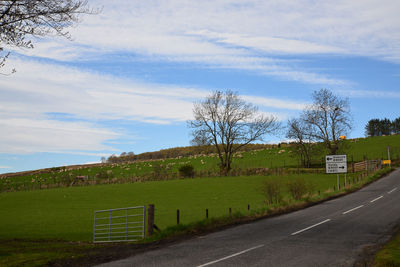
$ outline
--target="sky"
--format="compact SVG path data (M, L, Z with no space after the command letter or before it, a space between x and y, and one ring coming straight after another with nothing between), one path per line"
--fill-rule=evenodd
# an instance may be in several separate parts
M340 0L330 1L298 0L294 1L262 0L201 0L144 0L89 0L89 6L103 10L98 15L83 15L79 24L68 29L74 40L54 36L33 39L35 49L6 48L12 52L6 66L1 69L4 74L15 68L17 72L8 76L0 75L0 173L4 173L58 166L99 162L100 158L123 152L139 153L180 146L189 146L191 138L187 123L192 117L193 102L199 102L213 91L231 89L247 101L259 107L259 111L276 116L283 124L290 118L298 116L304 107L312 102L312 92L326 87L340 97L349 99L354 126L348 138L363 137L365 124L372 118L385 118L394 119L400 116L400 0ZM283 135L265 137L265 143L277 143L287 138Z

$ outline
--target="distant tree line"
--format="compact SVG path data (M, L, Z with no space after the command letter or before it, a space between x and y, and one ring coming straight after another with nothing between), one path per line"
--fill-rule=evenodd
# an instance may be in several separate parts
M386 118L382 119L373 119L369 120L365 127L365 135L368 136L378 136L396 134L400 134L400 116L392 121Z

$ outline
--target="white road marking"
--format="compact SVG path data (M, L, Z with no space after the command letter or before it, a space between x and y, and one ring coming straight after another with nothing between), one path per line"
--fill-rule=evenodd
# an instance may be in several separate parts
M225 257L223 258L212 261L198 266L196 267L201 267L210 265L227 259L243 254L250 251L264 246L263 243L262 245L256 246L242 251ZM301 230L295 232L290 235L295 235L301 233L310 229L317 226L330 221L332 219L326 219L326 220L310 226ZM346 214L363 207L365 205L361 205L344 212L341 214ZM380 196L370 201L370 203L372 203L382 198L384 196ZM397 188L397 187L386 193L390 194L398 189ZM205 238L202 236L198 238Z
M380 196L370 201L370 203L372 203L384 197L382 196Z
M290 235L295 235L310 229L317 226L327 222L331 220L332 219L327 219L323 221L308 227L301 230L295 232Z
M396 190L397 190L397 187L388 192L388 194L390 194Z
M213 261L197 266L197 267L201 267L210 265L227 259L237 256L250 251L264 246L264 244L260 245L259 245L242 251L225 257L217 260Z
M341 214L346 214L353 211L363 207L365 205L361 205L359 206L344 212Z

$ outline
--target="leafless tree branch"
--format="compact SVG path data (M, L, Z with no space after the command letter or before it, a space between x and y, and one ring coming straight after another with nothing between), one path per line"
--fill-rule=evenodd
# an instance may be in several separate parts
M188 126L192 129L193 140L192 143L201 145L206 144L213 144L216 148L220 162L221 170L226 173L230 171L233 154L246 145L255 141L262 141L264 135L275 132L280 127L275 117L259 114L257 107L245 102L234 92L228 90L225 92L215 91L203 101L199 103L195 103L193 111L194 120L188 122Z
M29 39L30 36L49 36L59 35L70 39L71 37L66 29L72 25L79 22L80 14L98 14L100 10L90 9L87 4L87 1L75 0L0 0L0 49L3 50L7 47L33 48L32 40ZM0 59L4 66L7 57L3 56Z

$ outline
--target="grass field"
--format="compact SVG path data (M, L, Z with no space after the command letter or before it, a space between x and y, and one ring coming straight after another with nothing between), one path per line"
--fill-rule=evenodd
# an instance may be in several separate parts
M216 216L227 215L229 206L234 211L246 212L248 203L254 209L265 206L263 193L261 189L263 181L270 179L280 180L284 185L288 180L301 177L316 184L315 193L319 190L324 191L336 185L336 175L316 174L299 174L301 175L279 176L220 177L212 178L190 179L124 184L102 185L16 192L0 193L0 239L15 238L53 238L67 240L91 240L93 228L93 211L104 209L155 204L156 210L156 217L155 222L161 229L176 223L176 209L180 209L182 224L204 219L205 209L209 209L210 216ZM286 198L289 199L286 192Z
M102 166L90 167L80 167L76 169L70 169L67 167L62 167L54 168L50 171L46 173L30 175L25 175L0 179L0 191L12 191L37 189L46 185L55 185L60 184L69 185L76 176L87 176L88 182L99 183L103 182L112 183L117 183L121 181L132 181L133 177L143 180L147 180L152 179L157 171L161 177L168 177L174 179L179 177L178 172L179 167L185 164L192 164L198 176L212 176L218 174L218 157L214 156L199 155L185 158L167 159L153 161L116 164L106 164ZM282 146L269 149L239 153L233 160L232 165L234 169L271 168L298 167L298 160L292 151L291 147ZM348 161L361 161L365 158L372 159L387 159L387 147L391 146L391 158L400 159L400 135L393 136L387 136L346 140L348 147L346 153L348 156ZM321 155L314 158L313 162L318 165L323 166L325 156Z

